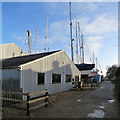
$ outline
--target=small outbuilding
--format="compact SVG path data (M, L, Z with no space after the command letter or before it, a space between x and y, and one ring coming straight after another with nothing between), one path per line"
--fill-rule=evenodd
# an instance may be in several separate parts
M49 94L57 93L58 92L65 91L69 90L73 88L73 84L71 83L77 84L79 80L80 82L81 77L81 73L80 72L76 66L70 59L69 57L64 50L60 50L56 51L48 52L43 53L28 55L11 58L1 61L2 65L0 68L0 69L2 72L2 88L5 89L15 89L22 88L23 90L23 92L33 92L42 91L46 89L48 89Z

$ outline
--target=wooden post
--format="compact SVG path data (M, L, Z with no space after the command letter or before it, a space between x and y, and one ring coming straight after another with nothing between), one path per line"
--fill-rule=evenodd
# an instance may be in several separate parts
M82 91L84 87L83 84L83 78L81 81L81 89Z
M7 107L8 105L8 100L6 100L7 105L6 103ZM8 92L6 95L6 98L8 98Z
M47 104L48 100L47 95L48 97L48 91L46 91L45 94L46 97L45 102L45 106L47 109ZM47 90L47 89L46 88L46 90Z
M28 92L27 94L27 115L29 115L29 111L30 105L29 107L30 96Z

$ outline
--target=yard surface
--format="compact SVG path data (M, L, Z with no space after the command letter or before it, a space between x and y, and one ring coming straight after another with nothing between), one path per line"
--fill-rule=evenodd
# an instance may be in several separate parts
M18 118L118 118L118 106L117 102L114 98L114 85L109 81L105 81L101 83L100 82L100 87L97 88L92 90L74 91L70 91L59 93L52 95L49 96L49 101L48 108L39 108L33 111L31 111L29 116L26 115L26 111L16 109L12 108L4 108L3 111L3 118L13 118L11 117Z

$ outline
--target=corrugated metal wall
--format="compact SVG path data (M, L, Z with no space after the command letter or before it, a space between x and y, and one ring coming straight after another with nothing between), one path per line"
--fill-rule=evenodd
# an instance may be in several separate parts
M71 74L74 78L74 75L80 75L80 72L73 63L64 51L60 52L55 54L48 57L43 58L27 64L20 66L22 67L21 76L22 81L21 86L23 87L23 91L26 92L31 92L42 91L48 88L49 94L63 91L70 90L72 87L72 82L68 83L65 82L65 75L67 74ZM37 76L38 72L42 72L45 73L45 84L43 85L37 85ZM61 74L61 83L53 84L52 83L52 73Z
M3 59L8 58L10 58L14 56L14 57L21 56L21 50L16 44L12 43L8 44L4 44L0 45L1 55L2 60ZM22 55L26 55L26 53L22 50L23 51Z
M2 69L2 72L0 73L2 73L0 77L1 78L3 79L1 80L0 81L2 81L2 89L5 90L12 89L16 89L20 88L20 71L19 71L16 69ZM1 68L0 70L1 72Z

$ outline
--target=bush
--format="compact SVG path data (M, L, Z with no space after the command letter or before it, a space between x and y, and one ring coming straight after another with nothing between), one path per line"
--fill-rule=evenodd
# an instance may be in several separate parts
M108 80L110 80L114 85L115 83L115 95L119 102L120 100L120 66L118 67L117 65L113 65L110 67L108 67L105 79Z
M115 85L115 94L119 102L120 100L120 67L118 67L115 73L116 78Z
M120 77L118 77L116 78L115 89L115 94L119 102L120 100Z

